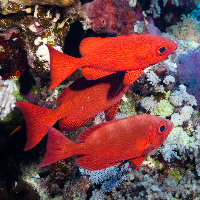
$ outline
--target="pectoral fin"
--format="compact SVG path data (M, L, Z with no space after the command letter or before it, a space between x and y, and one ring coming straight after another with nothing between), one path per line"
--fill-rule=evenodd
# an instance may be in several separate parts
M105 115L106 121L109 121L114 120L115 116L116 116L117 112L120 102L121 101L118 102L109 108L104 111Z
M98 69L95 69L91 67L85 67L83 68L82 69L82 75L88 80L94 80L107 76L111 74L116 73L116 72L103 71Z
M145 70L141 69L137 69L139 70L128 71L126 72L123 83L125 85L129 85L139 78L143 72Z
M129 163L129 168L132 168L133 170L133 171L137 169L143 162L146 156L139 156L141 157L134 158L130 160L129 161L130 165Z

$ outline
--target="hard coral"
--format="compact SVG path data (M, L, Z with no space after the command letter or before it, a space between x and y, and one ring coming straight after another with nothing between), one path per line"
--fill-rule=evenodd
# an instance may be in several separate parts
M5 81L1 80L1 75L0 77L0 117L1 121L4 117L6 117L8 113L10 113L15 106L16 99L15 98L12 93L15 90L17 90L17 88L16 84L12 81L7 80Z

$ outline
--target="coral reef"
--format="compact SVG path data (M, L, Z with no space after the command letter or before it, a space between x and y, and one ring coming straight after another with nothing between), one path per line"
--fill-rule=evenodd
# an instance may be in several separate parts
M200 95L199 97L200 89L199 83L200 77L199 71L200 61L200 52L198 49L194 49L186 52L184 54L180 54L178 58L179 63L177 69L180 83L183 84L185 84L187 87L187 92L190 94L194 95L198 102L200 102Z
M131 4L131 1L129 2L125 0L120 1L104 0L95 0L95 1L88 3L86 3L83 7L85 11L85 12L91 21L91 26L94 32L101 33L107 33L113 35L126 35L131 34L135 32L142 32L145 28L146 27L147 28L144 23L144 17L140 8L135 3Z
M199 64L200 58L199 50L200 42L198 8L193 17L186 15L197 6L199 0L149 0L145 1L141 0L96 0L92 1L64 0L53 1L45 0L41 1L35 0L7 0L0 2L0 11L1 15L0 26L0 120L0 158L1 162L0 169L0 198L9 199L86 199L127 200L142 199L146 200L163 199L171 200L182 199L190 199L199 200L200 194L200 123L199 104L200 100L199 89ZM65 159L45 168L38 169L34 168L44 156L46 137L33 149L26 152L22 151L26 141L26 126L22 113L15 106L15 101L27 101L33 104L50 109L55 108L57 98L64 90L70 84L80 76L80 72L74 74L53 90L48 90L49 82L49 58L46 43L74 57L79 57L78 47L81 40L88 36L104 37L137 33L143 32L162 36L174 40L179 47L168 59L149 68L132 84L121 100L116 119L139 114L145 114L159 115L170 120L174 123L174 127L168 138L155 154L148 156L140 167L133 173L128 167L128 163L121 168L117 165L103 170L89 171L78 168L72 158ZM100 113L93 121L75 131L63 133L74 142L80 132L95 124L105 122L105 113ZM55 128L59 129L59 124L55 124ZM15 77L21 77L17 79L7 80ZM166 29L167 33L163 33Z
M182 40L192 40L198 42L200 41L200 37L199 22L193 17L189 15L186 16L184 15L181 16L181 21L180 21L175 25L168 27L166 31L169 33L174 35L177 39Z
M1 75L3 80L9 79L20 76L22 72L24 72L27 68L28 67L27 54L25 50L25 43L21 36L21 35L18 31L14 29L10 29L2 33L0 33L0 66L1 64L0 73Z
M5 34L3 31L2 35L8 37L13 31L14 26L14 33L17 31L18 35L14 34L11 38L7 38L8 42L13 39L16 41L13 42L14 48L10 50L12 54L10 56L14 61L14 58L17 65L21 64L21 68L24 67L24 63L20 63L22 57L24 57L23 61L25 62L27 56L28 60L28 64L35 69L38 74L43 77L49 77L49 64L48 60L44 56L45 52L45 48L44 44L48 44L56 47L60 49L63 47L62 45L69 30L70 26L78 16L77 11L74 11L73 8L79 5L75 5L68 10L62 9L57 9L36 5L34 10L30 8L30 12L26 11L21 8L12 12L17 12L11 21L7 15L0 21L1 29L6 30ZM1 52L3 60L7 59L3 57L4 53L4 45L2 45ZM26 49L28 55L19 53L22 52L22 47ZM22 42L21 38L23 38L24 43ZM18 41L14 38L19 38ZM15 6L11 6L12 9ZM6 53L9 52L7 49ZM47 47L46 50L47 53Z
M1 121L5 116L6 118L7 114L11 112L15 106L16 99L12 93L13 91L17 90L17 86L16 85L13 81L7 80L3 81L0 75L0 105L0 117Z
M138 0L142 7L143 8L141 9L146 11L148 15L152 16L154 18L155 24L161 31L164 31L166 27L176 24L180 19L182 14L187 14L189 13L198 6L198 0L165 0L161 1L155 0L150 0L146 1Z

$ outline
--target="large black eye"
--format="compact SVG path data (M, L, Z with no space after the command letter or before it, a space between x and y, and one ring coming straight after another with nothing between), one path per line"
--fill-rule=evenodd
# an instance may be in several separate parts
M161 47L159 50L160 53L164 53L166 50L166 48L165 47Z
M160 123L158 127L158 132L159 134L163 134L165 131L167 127L166 121L165 123L164 121Z
M163 43L159 48L158 46L157 53L160 55L164 55L167 51L168 49L168 45L165 43Z

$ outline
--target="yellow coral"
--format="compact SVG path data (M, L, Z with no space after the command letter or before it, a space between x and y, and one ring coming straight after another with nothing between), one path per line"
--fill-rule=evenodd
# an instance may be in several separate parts
M200 42L200 32L198 27L197 20L191 16L189 15L186 16L184 15L181 16L181 21L177 23L177 24L167 28L167 32L174 35L174 36L180 40L184 40L189 39L198 42Z
M174 108L175 107L171 105L169 101L165 99L166 100L161 100L161 101L157 103L157 109L153 112L156 114L162 116L170 116L173 112Z

